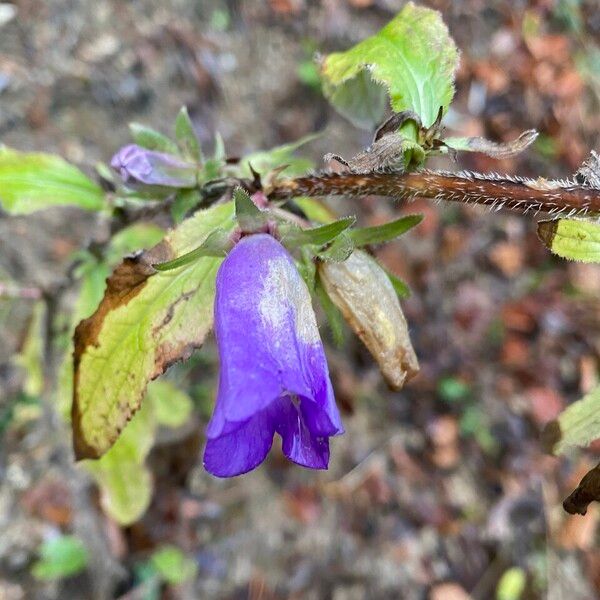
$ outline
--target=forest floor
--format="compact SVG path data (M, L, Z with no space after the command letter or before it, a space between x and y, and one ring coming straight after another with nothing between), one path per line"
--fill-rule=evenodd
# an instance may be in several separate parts
M289 465L275 452L259 470L225 482L208 476L199 462L207 389L214 389L217 355L212 343L203 349L192 394L198 403L198 427L177 439L165 438L150 455L157 490L151 508L138 524L121 529L100 511L87 486L70 485L79 475L63 456L65 445L48 411L30 406L10 410L23 375L11 358L20 350L31 311L31 301L0 299L0 600L77 598L103 597L146 598L140 567L154 548L174 543L196 561L197 578L162 590L163 598L248 598L484 600L495 597L501 581L501 600L544 598L587 600L600 597L599 506L591 506L586 517L564 514L560 502L598 460L600 445L562 460L544 454L539 438L544 424L598 383L600 368L600 268L557 260L537 241L535 218L465 206L442 206L419 200L405 207L373 197L336 201L336 208L372 225L403 213L423 212L426 220L411 233L380 251L380 260L409 283L413 294L403 304L422 372L401 393L388 392L372 359L349 331L343 350L327 345L331 371L347 434L332 441L331 469L320 474ZM0 142L19 149L58 152L90 173L129 139L126 123L136 120L168 132L180 106L187 105L204 147L211 148L216 130L221 133L230 156L267 148L319 131L323 134L300 151L321 166L326 151L351 156L369 143L370 134L353 128L326 104L311 65L312 54L346 48L377 30L404 5L396 0L278 0L243 2L235 0L15 0L14 11L0 11ZM477 155L436 162L444 168L564 177L574 172L592 148L600 149L600 13L595 0L550 0L526 1L440 0L424 3L440 10L462 53L455 101L444 122L453 133L507 140L532 127L542 132L534 147L517 159L497 161ZM0 216L0 278L22 286L47 286L61 279L73 251L94 233L95 219L64 208L25 218ZM97 532L109 549L82 574L65 582L41 583L29 574L40 543L51 535L84 527ZM511 595L510 584L524 574L526 585L522 596Z

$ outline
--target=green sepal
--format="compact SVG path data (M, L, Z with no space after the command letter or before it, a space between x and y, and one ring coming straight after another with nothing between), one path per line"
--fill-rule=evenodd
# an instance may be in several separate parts
M253 233L264 229L268 223L270 216L269 211L261 211L254 203L247 192L240 187L238 187L234 190L233 197L235 208L235 215L241 230L246 233Z
M340 349L344 344L344 319L342 314L332 301L322 283L319 275L317 275L315 281L314 291L324 312L335 345Z
M203 257L224 257L228 251L234 246L231 237L231 232L219 228L210 233L206 239L200 246L189 252L170 261L154 264L153 267L158 271L164 272L180 268L188 265Z
M279 225L279 232L281 236L282 243L290 248L307 245L322 246L335 240L341 234L353 225L356 221L356 217L346 217L330 223L313 228L307 229L303 229L291 223L283 223Z
M396 220L376 226L353 229L348 233L356 247L386 243L402 235L420 223L423 219L423 215L407 215Z
M405 299L411 296L411 291L408 285L400 278L386 269L384 269L397 295L401 299Z
M322 260L327 261L342 262L346 260L354 250L355 248L354 244L349 234L344 231L337 237L329 247L316 255Z

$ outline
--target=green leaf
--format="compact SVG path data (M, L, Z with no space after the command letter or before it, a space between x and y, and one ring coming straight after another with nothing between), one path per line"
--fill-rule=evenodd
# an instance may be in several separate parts
M64 535L44 542L40 548L40 559L32 566L32 574L36 579L45 580L54 580L69 577L75 575L84 570L88 562L88 553L82 542L77 537Z
M223 259L206 257L178 269L158 273L151 265L171 260L196 248L216 229L233 230L234 223L232 202L199 212L170 232L162 242L150 250L122 261L108 281L106 293L97 311L88 319L79 324L75 333L75 383L73 413L74 446L77 458L95 458L101 456L114 443L123 427L139 407L148 382L161 374L174 362L189 357L193 349L199 347L212 327L216 273Z
M580 400L570 405L560 414L558 418L547 425L543 433L543 441L548 450L556 454L561 454L571 447L586 447L594 440L600 438L600 385Z
M54 206L74 206L82 209L98 211L105 207L103 190L75 167L56 155L39 153L23 153L0 145L0 208L13 215L27 214Z
M197 571L197 566L195 562L189 558L180 550L173 546L164 546L152 554L151 563L164 581L171 585L178 585L187 581L194 577Z
M114 445L98 460L85 461L83 465L93 477L101 491L101 503L104 510L121 525L126 526L138 520L149 506L152 494L152 481L150 473L145 465L145 460L154 442L155 421L151 404L144 404L127 425Z
M185 156L201 164L203 159L200 145L186 107L184 105L181 109L176 119L175 128L176 139L184 155Z
M182 189L177 192L174 202L171 207L171 215L175 224L181 223L190 211L198 206L202 200L202 197L198 189Z
M189 265L203 257L224 257L233 244L231 237L231 232L219 228L210 233L203 243L197 248L173 260L162 263L153 264L153 267L158 271L164 272L180 268Z
M170 427L179 427L187 421L192 411L192 400L186 393L179 389L172 383L166 380L153 381L148 387L147 399L152 405L156 422L159 424Z
M318 138L320 134L310 134L296 141L276 147L266 151L261 151L252 153L245 156L240 160L240 176L245 177L252 177L250 166L256 171L262 175L278 167L285 165L288 166L280 172L288 176L294 176L301 175L305 173L315 165L310 159L295 157L294 152L302 146Z
M165 230L151 223L146 223L140 222L129 226L123 229L114 235L111 240L107 251L105 260L111 267L117 264L124 255L144 249L150 248L160 242L165 235Z
M325 59L322 70L325 94L338 110L362 126L367 125L367 117L364 113L373 104L374 84L382 84L388 91L392 108L396 112L411 109L420 116L424 127L430 127L435 121L441 106L445 112L454 96L454 74L458 64L458 51L439 12L409 2L397 16L379 32L345 52L331 54ZM375 111L375 121L368 124L370 126L382 119Z
M354 229L348 233L356 247L360 247L388 242L400 236L420 223L423 219L423 215L408 215L387 223L377 226Z
M538 222L538 236L545 246L560 257L570 260L593 263L600 263L600 223L580 220L559 219L561 220L544 221Z
M189 417L192 409L192 403L190 398L168 381L154 381L149 384L143 406L127 425L114 445L99 460L87 460L82 463L95 480L101 491L101 501L103 509L122 526L130 525L142 516L150 504L153 488L151 474L144 463L153 445L157 425L172 427L178 427L185 423Z
M129 124L130 133L135 143L140 146L149 150L153 150L170 154L179 155L179 150L176 144L168 137L156 130L136 122Z
M347 217L324 225L313 228L303 229L293 224L285 223L279 226L282 238L282 243L290 248L294 248L304 245L310 245L321 246L334 240L343 232L352 226L356 222L356 217Z

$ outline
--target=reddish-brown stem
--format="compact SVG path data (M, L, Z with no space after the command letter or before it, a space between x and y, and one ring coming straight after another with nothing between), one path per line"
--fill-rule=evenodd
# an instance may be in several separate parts
M446 201L481 204L498 210L504 208L525 213L532 212L567 217L600 215L600 189L588 186L580 186L574 181L533 180L509 176L487 175L465 172L454 173L429 171L422 171L405 174L389 172L362 174L347 173L315 175L279 181L267 192L270 200L280 200L303 196L348 195L376 195L400 199L422 197Z

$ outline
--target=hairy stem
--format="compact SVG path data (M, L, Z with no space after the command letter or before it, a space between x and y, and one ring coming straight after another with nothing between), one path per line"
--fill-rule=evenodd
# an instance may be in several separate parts
M498 210L503 208L524 213L533 212L565 217L600 215L600 189L585 185L579 185L573 180L559 181L540 179L535 180L518 177L464 172L455 173L430 171L420 171L407 174L392 172L361 174L347 173L314 175L276 182L267 192L270 200L282 200L302 196L346 195L377 195L401 200L421 197L444 201L480 204Z

